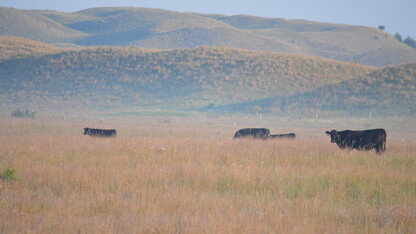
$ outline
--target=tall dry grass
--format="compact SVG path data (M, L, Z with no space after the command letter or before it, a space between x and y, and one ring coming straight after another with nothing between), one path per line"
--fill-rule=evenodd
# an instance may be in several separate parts
M86 126L85 121L29 120L2 119L0 129L0 171L6 168L15 169L20 180L16 181L0 180L0 233L113 233L291 233L415 233L416 226L416 143L389 139L386 153L380 156L373 152L341 151L324 136L307 134L303 137L300 127L297 140L256 141L252 140L231 140L235 127L212 123L205 125L189 121L166 124L155 122L140 125L132 121L117 121L102 124L118 128L118 138L110 139L92 138L82 135L82 128Z

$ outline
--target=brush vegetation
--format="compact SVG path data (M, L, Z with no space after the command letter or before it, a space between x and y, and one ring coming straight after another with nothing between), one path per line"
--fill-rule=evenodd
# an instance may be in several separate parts
M77 49L56 53L52 50L50 54L44 55L40 52L33 50L32 56L16 57L0 60L0 77L4 94L8 93L14 95L35 93L48 100L48 96L61 96L56 98L68 99L74 97L83 100L98 98L113 100L122 104L139 102L154 99L165 100L183 96L192 103L207 99L211 102L246 100L279 94L284 95L310 90L324 85L362 76L376 69L353 63L346 63L312 57L296 55L239 50L223 47L188 49L165 51L153 51L134 48L112 47L97 47L99 48ZM13 41L15 37L8 40Z
M55 109L66 110L93 109L127 111L133 112L140 108L161 109L176 111L190 110L214 113L234 113L239 112L268 113L280 115L309 116L318 113L322 115L342 116L367 115L371 112L386 116L399 115L415 115L416 69L415 64L411 64L388 67L379 69L354 63L348 63L314 57L299 55L234 49L225 47L204 47L192 49L164 50L147 50L134 47L95 47L80 49L61 49L34 41L13 37L1 37L0 52L4 52L4 58L0 60L0 97L5 110L12 110L16 108L39 109Z
M395 65L416 62L416 50L398 41L394 36L376 28L367 27L275 18L265 18L253 16L241 15L230 16L224 15L211 15L192 13L184 13L157 9L108 7L110 8L93 8L71 13L53 11L21 10L10 8L0 7L0 35L7 36L17 36L66 47L75 46L137 46L142 48L163 49L195 48L205 46L223 46L244 49L303 54L345 61L357 61L364 64L375 66Z
M160 123L158 118L104 119L99 124L94 118L73 120L27 120L3 119L0 128L0 170L16 169L20 180L8 182L0 179L0 233L24 233L35 232L58 233L78 232L87 233L101 232L121 233L177 232L186 233L266 233L412 233L416 228L415 218L416 196L416 144L414 140L414 123L385 126L388 133L387 152L380 156L372 152L342 151L325 136L323 130L336 124L327 124L326 128L319 125L292 128L294 123L272 119L265 122L273 132L295 131L299 137L295 140L260 141L250 140L231 140L236 128L231 125L229 119L208 119L204 125L200 119L179 119L166 123ZM116 127L119 134L115 139L92 138L81 134L84 126L94 124L104 127Z
M33 55L44 55L53 53L57 53L65 51L65 49L56 47L51 45L32 40L30 40L18 37L8 36L0 36L0 59L22 58Z
M326 85L313 90L292 95L280 96L272 97L264 99L227 105L215 108L218 111L236 111L251 112L255 111L260 112L280 114L280 115L289 114L300 116L307 116L311 117L317 114L321 116L368 116L369 112L381 116L414 115L416 112L416 64L408 64L399 66L380 69L370 73L362 77L346 80L338 83Z
M0 172L0 178L4 181L10 182L11 181L17 181L18 179L16 175L16 170L11 169L7 168L6 168L2 171L4 172Z

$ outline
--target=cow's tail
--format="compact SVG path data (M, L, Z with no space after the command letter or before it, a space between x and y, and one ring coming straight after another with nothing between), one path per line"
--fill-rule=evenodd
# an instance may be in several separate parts
M381 151L384 152L386 151L386 136L385 134L384 139L381 146Z
M379 144L376 149L377 153L380 154L386 151L386 141L387 135L385 130L383 129L382 128L381 142L379 142Z
M385 130L383 128L383 134L384 132L383 140L381 148L382 152L385 152L386 151L386 147L387 135Z

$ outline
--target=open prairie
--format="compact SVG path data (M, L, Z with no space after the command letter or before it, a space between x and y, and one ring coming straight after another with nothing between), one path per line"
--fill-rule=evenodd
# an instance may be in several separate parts
M415 120L311 120L300 121L268 118L214 118L194 117L121 117L74 119L67 120L55 118L25 119L0 118L0 171L15 170L16 180L0 179L0 233L228 233L416 233L416 124ZM325 129L361 129L383 127L387 132L387 152L377 156L374 151L365 152L340 150L324 133ZM296 132L296 140L231 140L235 131L245 127L267 127L274 133ZM84 127L117 129L117 138L93 138L82 135Z

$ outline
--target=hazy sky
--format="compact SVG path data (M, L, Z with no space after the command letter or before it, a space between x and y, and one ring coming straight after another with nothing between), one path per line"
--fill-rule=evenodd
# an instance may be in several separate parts
M0 6L12 7L20 9L42 9L55 10L67 12L72 12L88 8L108 6L127 6L153 8L157 8L182 12L210 13L214 14L217 13L229 15L241 14L275 18L296 19L301 19L324 22L349 24L376 27L383 24L386 28L386 31L392 34L399 32L403 38L410 36L416 39L416 0L254 0L160 0L69 0L65 1L55 0L0 0Z

